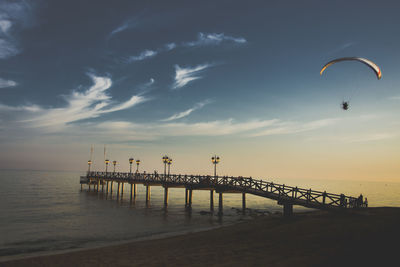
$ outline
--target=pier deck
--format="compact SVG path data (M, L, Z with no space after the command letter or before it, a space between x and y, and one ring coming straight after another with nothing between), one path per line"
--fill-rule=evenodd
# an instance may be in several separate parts
M210 208L213 209L213 195L214 191L219 194L219 213L222 214L223 202L223 193L242 193L243 210L246 205L245 198L246 194L250 194L275 200L277 201L279 205L283 205L284 215L288 216L292 214L293 210L293 205L298 205L310 208L326 210L344 210L362 208L367 207L361 197L354 197L301 188L254 179L250 177L211 176L171 174L167 175L155 173L136 173L114 172L88 172L86 176L81 176L80 183L83 184L93 185L98 192L100 184L103 192L105 184L107 193L109 190L109 182L112 193L114 181L118 184L117 195L120 191L120 185L126 183L131 184L131 198L136 196L136 184L142 184L146 186L146 201L150 201L150 186L164 186L164 203L168 205L168 188L185 188L185 204L190 208L192 201L192 190L210 190Z

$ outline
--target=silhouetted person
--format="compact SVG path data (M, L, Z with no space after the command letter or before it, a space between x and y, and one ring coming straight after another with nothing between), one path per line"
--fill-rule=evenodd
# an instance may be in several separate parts
M364 203L365 207L368 207L368 202L366 197Z
M361 193L359 197L358 196L357 206L360 207L362 206L363 202L363 197Z
M343 101L342 104L342 109L344 110L348 110L349 106L349 103L347 101Z

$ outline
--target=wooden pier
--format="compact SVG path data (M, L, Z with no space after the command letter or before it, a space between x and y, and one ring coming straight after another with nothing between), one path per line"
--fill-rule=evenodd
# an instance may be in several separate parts
M214 190L218 195L219 199L218 204L218 214L223 214L223 193L242 193L242 204L243 212L246 208L246 194L250 194L271 199L276 200L278 204L283 206L284 216L290 216L293 212L293 205L298 205L310 208L329 210L343 210L363 208L366 206L361 196L357 197L346 196L343 194L336 194L295 187L258 180L247 177L212 176L171 174L167 175L155 173L135 173L113 172L93 172L89 171L86 176L81 176L80 182L82 187L83 184L87 184L90 191L92 186L94 191L99 192L99 185L104 193L104 185L106 185L106 192L112 193L113 189L113 183L117 183L117 196L123 193L124 183L131 184L131 190L130 195L131 199L136 199L136 185L139 184L146 186L146 202L150 202L151 192L151 186L160 186L164 187L164 204L168 206L168 188L185 188L185 206L190 209L192 205L193 190L210 190L210 209L214 210Z

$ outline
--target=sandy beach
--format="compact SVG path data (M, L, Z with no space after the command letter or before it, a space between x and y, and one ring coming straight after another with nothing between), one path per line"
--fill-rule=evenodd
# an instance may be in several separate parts
M349 214L331 213L320 211L297 214L291 218L285 218L278 215L259 217L251 221L202 232L192 233L163 239L134 242L126 244L47 256L41 256L3 262L1 266L204 266L208 265L219 266L388 266L397 260L396 249L400 234L400 208L370 208L366 211Z

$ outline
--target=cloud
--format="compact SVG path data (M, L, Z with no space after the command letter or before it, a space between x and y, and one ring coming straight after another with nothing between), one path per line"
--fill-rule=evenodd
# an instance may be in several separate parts
M17 30L22 27L29 27L32 23L31 16L32 18L31 11L32 7L30 2L24 1L11 1L9 2L1 2L0 5L0 59L4 59L9 57L14 56L20 53L20 49L16 40L13 36L11 30L15 28Z
M231 42L241 44L248 42L245 38L228 36L223 33L211 33L205 34L200 32L198 35L197 40L182 43L178 44L174 42L168 43L154 50L147 49L137 56L132 56L128 58L128 62L140 61L157 55L161 53L170 51L180 47L191 47L211 45L218 45L224 42Z
M179 136L221 136L234 134L238 134L244 132L269 126L275 123L278 120L253 120L245 122L236 122L232 119L226 120L218 120L209 122L187 123L174 123L170 122L166 123L135 123L124 121L106 121L95 125L89 124L85 127L80 127L83 129L95 129L97 133L101 133L108 138L115 138L115 140L120 142L124 141L143 140L155 140L166 137Z
M346 42L348 43L344 43L336 48L328 52L327 54L334 54L342 51L350 47L355 45L355 42Z
M379 132L377 133L363 133L355 135L354 134L343 136L330 136L316 137L308 138L308 141L323 141L349 143L358 143L369 142L385 140L397 137L400 134L397 132Z
M206 100L202 102L200 102L196 104L191 108L182 112L177 113L165 119L161 120L162 121L170 121L179 119L187 116L191 114L192 112L202 108L206 105L212 102L210 101L212 100Z
M291 134L303 132L310 131L318 129L332 125L338 121L340 119L332 118L327 118L329 119L325 119L317 120L305 123L293 122L282 122L278 124L275 125L276 127L264 130L260 132L249 135L253 137L273 135Z
M125 22L119 26L109 33L108 38L110 38L119 33L134 27L137 25L137 21L132 19Z
M5 19L1 20L0 21L0 29L1 33L0 34L7 34L8 30L10 29L12 24L11 21L7 20L3 20Z
M218 45L224 41L230 41L236 43L243 44L247 42L246 38L240 37L234 37L226 35L223 33L206 33L199 32L197 40L183 43L183 46L191 46L189 47L197 46L214 45Z
M101 115L130 108L147 100L144 96L133 96L127 101L122 103L116 104L111 100L111 96L107 94L107 90L111 87L112 83L111 79L107 77L101 77L90 74L87 74L91 77L93 84L90 88L83 92L74 91L69 95L63 97L67 103L66 107L58 108L40 109L38 114L36 114L30 118L23 121L24 123L28 123L31 127L46 127L52 130L66 125L70 123L86 119L95 118Z
M0 78L0 88L2 88L13 87L17 85L17 83L16 82L11 80L7 80Z
M0 104L0 111L21 111L36 112L41 111L41 109L40 107L36 105L18 106L10 106L2 104Z
M169 51L175 49L177 47L176 43L167 43L169 44L165 44L164 46L167 51Z
M181 88L190 82L199 79L203 77L199 76L195 76L197 75L203 70L213 65L211 64L206 64L208 63L200 65L192 68L191 67L183 68L185 67L180 67L177 65L175 65L175 72L176 70L175 78L175 82L172 88L173 89L177 89Z
M400 96L393 96L388 98L391 100L400 100Z
M129 57L129 62L138 61L144 60L144 59L148 58L153 57L158 54L158 52L153 50L145 50L137 56L133 56Z

